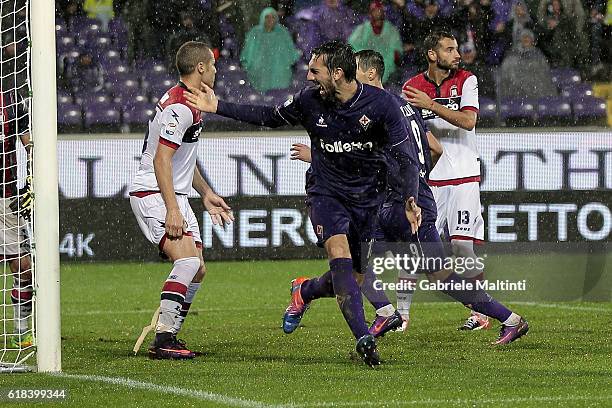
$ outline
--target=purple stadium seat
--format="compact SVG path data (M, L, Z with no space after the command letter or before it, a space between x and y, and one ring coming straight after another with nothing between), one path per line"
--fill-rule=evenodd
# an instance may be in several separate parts
M486 119L495 119L497 115L497 106L494 100L486 97L481 97L479 103L480 106L479 111L479 117Z
M113 86L119 83L123 82L127 80L137 80L137 76L133 73L132 73L127 65L122 64L110 67L106 73L107 78L107 82Z
M94 38L102 34L102 24L99 20L86 18L82 20L75 24L74 30L78 33L79 38Z
M123 65L123 62L121 58L121 54L116 50L110 49L105 52L100 54L98 60L103 67L107 71L111 71L116 70L119 65Z
M155 112L154 106L150 104L142 104L126 107L123 110L123 123L129 124L133 124L146 125L153 116Z
M119 108L115 105L111 103L94 103L83 107L85 112L84 119L85 127L95 126L99 126L120 125L121 115Z
M514 119L525 119L534 120L536 115L536 104L533 100L525 99L508 99L502 101L500 108L501 112L501 116L503 120Z
M79 40L79 44L82 48L86 50L94 56L98 58L112 48L112 42L110 36L100 35L99 36L85 40Z
M579 72L571 68L557 68L552 70L551 69L552 76L552 80L555 85L561 88L567 87L569 85L576 84L581 82L581 80Z
M85 107L93 104L110 103L112 100L108 94L103 90L98 91L94 92L90 90L85 90L81 93L76 94L74 99L76 103Z
M74 103L74 99L72 95L68 93L58 92L57 97L58 106L59 105L67 105L72 104Z
M568 84L562 87L562 91L561 93L564 97L573 99L573 100L581 98L586 96L587 97L593 96L593 92L592 85L588 83L578 83L570 85Z
M124 91L119 90L114 94L113 101L116 105L124 107L131 106L139 104L143 104L152 105L149 98L147 93L143 90L139 89Z
M606 117L606 101L602 99L593 97L584 97L573 102L573 106L574 116L576 119L593 118L601 118Z
M59 104L57 113L58 117L58 124L61 126L82 126L82 115L81 106L76 104L69 104Z
M77 48L77 44L73 36L68 35L56 36L56 54L63 54Z
M569 119L572 115L571 105L569 101L565 98L561 97L547 97L538 99L536 106L537 106L537 111L538 117L543 119L550 118L564 118Z
M150 84L149 92L151 96L151 100L155 102L164 95L167 90L173 87L178 83L176 79L167 78L165 80Z
M134 76L130 77L122 78L115 81L110 81L106 83L106 88L111 94L116 95L120 94L127 97L131 95L136 95L146 93L141 90L138 79Z
M142 77L143 83L146 82L150 84L154 84L154 83L168 79L169 75L166 66L159 64L154 64L142 70Z

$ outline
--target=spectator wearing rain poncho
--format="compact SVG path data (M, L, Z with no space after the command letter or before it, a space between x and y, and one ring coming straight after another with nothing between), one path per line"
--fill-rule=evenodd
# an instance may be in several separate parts
M520 35L520 43L509 52L501 64L500 88L501 98L508 98L516 97L521 98L537 98L549 96L555 96L557 93L552 82L552 77L549 63L540 49L536 48L534 43L535 39L534 34L531 30L524 29Z
M289 87L292 77L292 65L300 58L300 53L295 47L290 34L286 28L278 23L278 17L276 12L273 8L269 7L263 10L260 15L259 24L250 30L245 37L245 44L242 50L240 60L247 73L249 81L254 88L261 92L273 89L284 89Z
M403 46L398 29L385 20L384 7L380 1L375 1L370 4L369 20L356 27L350 37L348 42L358 51L366 49L371 49L380 53L383 57L385 68L384 75L382 79L383 83L387 81L389 77L396 69L396 63L401 62L401 55L403 51Z

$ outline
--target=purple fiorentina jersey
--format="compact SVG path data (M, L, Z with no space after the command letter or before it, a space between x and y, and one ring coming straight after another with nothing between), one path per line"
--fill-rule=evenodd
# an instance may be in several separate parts
M419 155L406 121L406 111L395 96L379 88L358 83L357 91L351 99L342 104L331 104L323 100L317 88L311 87L305 88L281 105L274 107L235 104L219 101L217 113L221 115L261 126L275 127L302 124L311 138L312 160L307 186L307 195L326 195L336 197L351 205L369 207L379 205L385 192L389 158L394 160L398 168L397 191L398 199L403 200L411 196L417 198L419 189Z

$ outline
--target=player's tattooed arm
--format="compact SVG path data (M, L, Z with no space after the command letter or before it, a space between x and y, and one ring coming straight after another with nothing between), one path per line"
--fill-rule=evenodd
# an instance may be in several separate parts
M431 131L427 131L427 137L431 155L432 161L434 168L443 152L443 148L441 144Z
M424 92L418 89L408 85L406 85L403 90L403 94L410 103L418 108L430 110L443 119L454 125L466 130L473 130L477 121L477 116L476 112L469 110L458 111L452 110L434 101Z
M291 146L291 153L290 160L299 160L304 162L311 163L312 158L311 155L311 151L310 147L304 144L300 143L296 143Z
M165 230L170 238L180 238L186 230L186 223L179 209L174 188L172 174L172 158L175 152L173 148L160 143L153 161L156 178L166 207Z
M209 214L214 225L220 225L229 224L234 221L234 217L231 211L231 207L227 205L223 198L216 194L202 176L197 166L194 168L194 176L192 186L200 195L204 206Z

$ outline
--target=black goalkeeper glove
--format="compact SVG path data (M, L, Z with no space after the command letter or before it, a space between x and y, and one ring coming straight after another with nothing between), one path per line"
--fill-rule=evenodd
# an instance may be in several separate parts
M33 195L31 185L31 176L27 176L25 184L20 190L19 188L18 195L13 201L10 205L10 207L13 212L18 212L24 219L29 220L31 217L33 202Z

